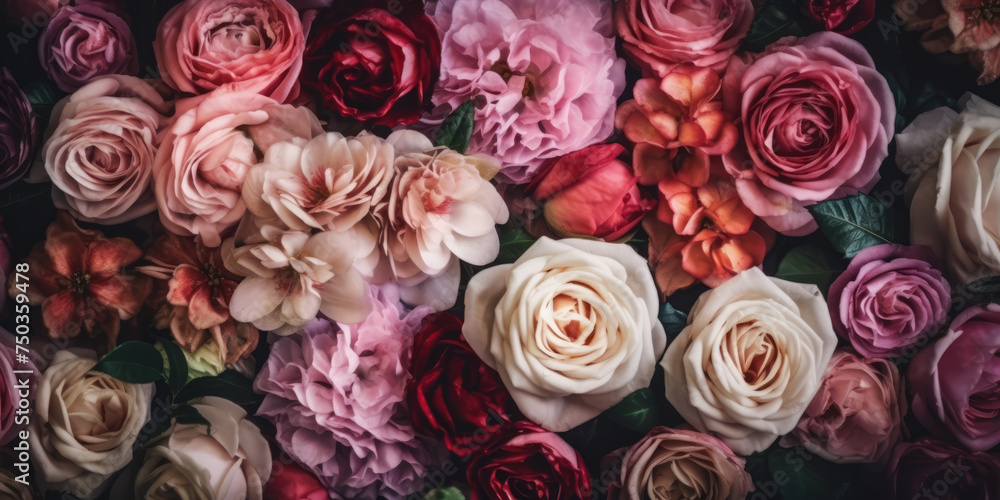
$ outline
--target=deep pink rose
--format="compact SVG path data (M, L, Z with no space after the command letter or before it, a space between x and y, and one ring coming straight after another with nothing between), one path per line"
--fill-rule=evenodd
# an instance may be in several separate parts
M1000 459L997 455L980 452L971 453L928 438L922 438L914 442L902 443L894 449L886 473L886 494L883 498L906 500L934 499L941 500L997 500L1000 496Z
M309 139L323 132L318 119L307 108L281 104L267 97L248 93L214 93L208 96L178 102L172 125L166 129L154 161L154 190L161 222L169 231L182 236L200 236L205 245L215 247L221 244L223 232L233 227L243 217L246 207L241 194L248 170L259 162L272 144L296 137Z
M866 463L883 461L901 438L903 429L901 421L907 407L900 373L894 364L882 359L865 359L852 352L840 350L834 353L817 393L794 430L782 438L780 444L786 447L802 446L827 460L835 462L861 462Z
M263 94L280 102L287 102L297 97L299 89L297 79L302 66L302 57L305 45L303 27L296 9L284 0L238 0L218 1L186 0L169 11L159 24L153 48L164 82L182 92L201 95L218 88Z
M643 69L647 76L654 74L662 78L679 64L691 63L699 67L710 67L719 72L725 68L728 60L739 48L741 42L746 35L754 18L754 10L751 0L712 0L695 2L687 0L620 0L617 5L614 18L614 24L623 42L623 46L630 59Z
M936 331L944 323L951 304L951 288L939 268L940 261L928 247L885 244L868 248L855 255L848 268L831 284L828 295L828 303L834 328L838 335L850 341L856 351L866 358L887 358L916 353L914 346Z
M913 412L917 418L932 434L941 439L958 442L969 450L984 452L1000 443L1000 350L1000 304L972 307L959 314L951 324L946 334L920 351L911 362L908 371L909 382L915 394L912 403Z
M87 3L79 3L59 10L46 27L39 42L39 55L43 69L59 88L67 92L73 92L96 76L114 74L136 75L139 69L135 42L128 23L111 10Z
M743 142L723 157L724 168L736 179L738 191L745 204L773 228L786 235L797 236L812 233L818 226L806 207L817 202L869 191L878 179L878 168L888 153L887 146L892 137L895 114L894 98L884 78L876 69L868 52L860 43L835 33L821 32L802 38L787 37L770 46L764 53L731 59L723 84L724 99L728 110L741 116Z
M812 18L821 24L826 30L833 31L846 35L850 35L859 31L869 24L874 19L876 0L805 0L807 10Z

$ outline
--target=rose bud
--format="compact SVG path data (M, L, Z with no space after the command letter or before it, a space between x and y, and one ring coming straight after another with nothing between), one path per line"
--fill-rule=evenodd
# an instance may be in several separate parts
M811 17L822 25L824 29L846 35L850 35L859 31L870 23L874 19L876 0L805 0L806 8Z
M637 226L645 214L655 206L655 200L640 191L637 184L637 179L628 165L617 158L625 149L619 144L598 144L546 161L526 190L543 204L543 213L548 226L561 237L589 236L610 241L621 239Z
M272 461L273 465L270 479L264 488L264 498L271 500L329 500L330 497L325 488L316 476L309 472L293 461L278 463L276 455Z

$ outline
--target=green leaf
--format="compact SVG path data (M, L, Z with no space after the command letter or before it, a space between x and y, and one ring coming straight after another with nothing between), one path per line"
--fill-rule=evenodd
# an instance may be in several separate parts
M256 403L261 397L253 391L252 381L234 370L227 370L215 377L203 377L192 380L177 394L175 401L179 403L186 403L198 398L209 396L215 396L227 399L237 404L243 405Z
M536 238L522 229L516 229L500 236L500 249L497 259L492 263L495 265L511 263L517 260L529 247L535 243Z
M644 434L663 421L663 398L659 397L649 388L644 388L634 392L617 404L604 412L605 416L624 427L637 433Z
M49 79L37 80L29 83L21 87L34 110L41 108L50 108L66 94L58 88Z
M841 252L850 259L863 249L880 244L893 243L895 237L893 229L892 216L889 208L871 196L861 194L840 199L820 202L809 208L821 230L837 251Z
M436 140L436 144L440 146L445 146L460 153L464 154L467 149L473 131L475 106L472 101L467 101L458 107L449 114L442 124L437 134Z
M683 312L676 309L669 302L664 302L660 307L658 315L658 319L664 328L669 341L675 338L687 325L687 321L688 315Z
M454 487L446 487L448 488L434 490L426 494L424 498L426 500L465 500L465 496L461 492L461 491Z
M150 383L162 379L163 363L163 358L160 353L152 344L138 341L129 341L120 345L101 358L93 370L105 373L123 382L137 384Z
M856 497L848 495L851 489L850 476L846 473L849 469L826 461L802 448L777 449L770 453L768 459L773 481L784 500L842 500Z
M197 425L206 425L211 431L211 425L209 421L199 413L197 409L188 405L182 405L175 407L173 413L178 424Z
M800 16L798 7L792 2L768 1L757 13L743 42L743 48L748 51L757 52L764 50L770 44L785 36L800 36L805 34L804 24L805 20Z
M172 392L176 394L187 382L188 372L188 365L187 360L182 350L178 345L171 341L166 339L161 339L159 343L165 353L168 363L165 367L164 379L168 382Z
M965 285L966 290L974 294L995 295L1000 294L1000 276L990 276L981 278Z
M814 244L805 244L791 250L779 264L775 277L793 282L811 284L818 286L825 296L832 282L842 273L845 268L841 263L837 255L827 249Z

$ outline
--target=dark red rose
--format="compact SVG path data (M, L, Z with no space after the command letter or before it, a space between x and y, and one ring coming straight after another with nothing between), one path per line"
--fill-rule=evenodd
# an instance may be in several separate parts
M467 477L471 490L471 500L509 499L570 500L591 498L591 483L589 474L579 453L554 433L547 431L528 421L522 421L503 427L482 450L474 454L467 469Z
M438 79L440 63L440 36L435 26L423 10L423 2L416 0L362 0L357 2L337 2L333 7L319 11L309 30L310 36L305 53L302 82L322 99L324 104L344 117L386 126L406 125L417 121L424 112L425 103Z
M516 408L498 373L483 363L461 335L462 323L458 317L447 313L437 313L426 317L422 329L415 335L411 367L412 377L406 390L412 424L420 433L443 440L448 449L461 456L466 456L485 445L496 431L512 421L511 416L517 414Z
M291 460L279 461L276 455L270 478L264 488L263 497L269 500L329 500L329 496L325 488L315 476Z
M836 32L844 35L848 35L858 32L873 20L876 0L805 0L807 9L811 16L827 30Z
M937 498L941 500L995 500L1000 498L1000 457L982 452L968 452L936 440L923 438L914 442L902 443L896 446L891 456L886 474L886 483L888 498L908 499L923 498Z

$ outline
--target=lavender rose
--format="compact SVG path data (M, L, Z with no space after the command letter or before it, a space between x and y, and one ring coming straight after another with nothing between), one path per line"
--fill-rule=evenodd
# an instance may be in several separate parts
M856 255L846 270L831 285L828 296L828 303L834 328L839 336L850 341L856 351L866 358L886 358L904 355L906 351L944 324L951 303L950 286L940 270L939 260L930 248L922 246L906 246L886 244L867 248Z
M59 88L67 92L73 92L97 75L122 74L136 75L139 69L135 42L127 22L113 12L94 5L81 3L60 9L52 19L42 34L39 45L39 54L43 68Z
M903 436L901 420L907 408L901 375L895 365L883 359L868 360L848 351L837 351L832 357L819 390L795 429L781 439L780 444L786 447L802 446L825 459L836 462L861 462L865 463L882 461Z
M7 68L0 67L0 188L6 187L20 179L26 172L29 167L38 143L38 124L27 97L20 89Z
M976 451L988 450L1000 443L1000 420L996 417L1000 406L1000 323L1000 304L990 304L984 307L975 306L958 315L951 324L946 335L921 350L911 362L908 371L909 381L915 394L912 402L914 415L937 438L956 441L968 449Z
M906 499L935 498L939 500L996 500L1000 491L1000 456L978 452L971 453L928 438L923 438L914 442L900 444L893 451L886 475L887 498Z

